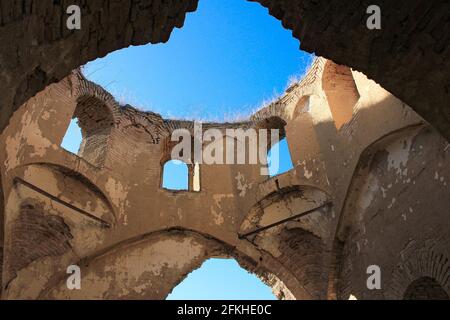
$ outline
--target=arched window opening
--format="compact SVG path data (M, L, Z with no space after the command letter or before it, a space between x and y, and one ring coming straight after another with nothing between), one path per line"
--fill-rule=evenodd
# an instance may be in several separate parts
M189 169L187 164L179 160L170 160L165 163L163 169L162 187L165 189L178 191L185 190L189 190Z
M198 269L189 274L172 292L167 298L169 300L275 300L276 298L270 287L262 282L256 275L252 274L241 268L235 260L231 259L209 259Z
M360 97L350 68L346 66L338 65L330 61L328 61L325 66L323 74L322 85L327 98L329 107L337 129L339 130L344 124L350 121L353 116L353 109Z
M404 300L449 300L450 298L448 294L444 289L434 278L428 277L422 277L415 280L409 285L404 294Z
M62 142L61 147L71 152L76 154L92 164L99 167L105 163L109 138L114 123L112 113L102 101L95 97L90 96L79 99L73 118L70 123Z
M289 171L294 168L287 140L287 138L282 138L279 142L272 146L268 153L268 162L269 176L272 177L276 176Z
M266 129L268 134L267 143L267 174L271 177L273 177L293 169L293 165L291 155L290 153L286 136L286 122L278 116L272 116L259 121L255 128L258 130ZM277 129L279 133L277 137L272 137L272 129Z
M165 140L165 144L161 160L161 187L168 190L181 191L186 191L201 192L201 168L200 163L194 161L193 149L192 151L191 149L192 155L190 159L188 154L184 157L186 152L195 144L193 138L192 141L182 149L178 150L173 150L177 145L183 141L185 137L181 137L179 141Z
M74 118L75 119L72 119L66 132L61 144L61 147L70 152L76 154L78 154L81 148L82 140L82 133L81 129L78 124L78 119Z

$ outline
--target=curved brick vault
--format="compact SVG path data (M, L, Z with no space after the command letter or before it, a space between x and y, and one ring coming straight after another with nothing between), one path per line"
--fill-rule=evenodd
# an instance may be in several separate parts
M450 135L448 100L450 93L450 24L448 20L450 5L446 0L398 2L387 0L349 0L344 3L340 0L253 0L268 8L271 15L282 21L283 26L293 31L293 36L300 40L302 49L363 72L409 105L448 139ZM2 85L2 93L0 97L0 129L3 130L12 114L21 104L51 83L59 81L80 65L118 49L132 45L163 42L167 41L174 27L182 27L187 12L196 11L197 0L83 1L69 1L82 7L82 31L71 32L64 27L67 1L28 1L5 0L0 3L0 81ZM382 30L370 31L366 28L366 8L372 4L378 4L382 11Z
M163 119L158 113L140 111L129 105L121 105L103 88L87 80L77 71L47 87L18 108L0 137L1 207L2 299L119 299L161 299L206 259L213 257L231 257L271 286L278 297L285 299L347 299L351 294L360 299L442 297L450 294L450 221L449 217L450 145L437 131L407 105L361 73L323 58L317 58L304 78L290 87L285 94L244 121L232 123L204 123L203 130L213 128L225 134L229 128L279 128L287 139L294 169L270 179L260 175L261 165L200 165L200 190L173 191L162 188L163 166L171 151L170 137L174 129L194 130L193 121ZM72 117L77 117L83 132L83 142L77 156L60 147ZM84 283L80 292L65 287L66 267L73 264L81 266ZM383 284L381 290L369 290L366 285L368 264L378 264L382 271ZM296 216L310 210L307 216Z

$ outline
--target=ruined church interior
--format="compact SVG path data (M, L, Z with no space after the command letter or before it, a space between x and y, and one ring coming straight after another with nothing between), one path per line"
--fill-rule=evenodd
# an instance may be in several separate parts
M450 300L450 2L441 0L418 0L407 2L352 0L249 0L300 42L300 50L315 54L305 72L274 99L237 121L203 121L200 135L210 130L227 138L227 131L276 130L287 144L291 166L281 174L262 175L260 163L202 164L190 156L186 161L184 187L175 190L164 185L165 170L176 146L172 136L180 130L195 136L197 119L176 119L120 101L108 88L90 80L83 71L84 64L130 46L169 44L175 28L182 33L186 18L196 14L199 0L44 1L30 0L0 0L0 300L165 300L181 282L210 259L234 259L239 266L267 286L277 300ZM61 146L72 120L76 118L82 137L78 152L70 152ZM81 29L66 28L67 6L74 4L81 10ZM375 4L381 9L381 29L367 30L368 6ZM69 265L81 275L81 289L68 286ZM205 151L213 140L200 142Z

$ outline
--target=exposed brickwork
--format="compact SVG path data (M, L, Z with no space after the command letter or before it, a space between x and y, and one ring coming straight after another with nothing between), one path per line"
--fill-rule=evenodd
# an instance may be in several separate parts
M316 299L325 299L326 291L326 274L324 268L324 245L321 239L309 232L298 228L284 230L280 235L279 241L284 245L279 249L282 253L279 259L283 265L294 273L296 278L302 283L308 292Z
M44 211L41 205L32 201L26 201L21 204L19 216L13 223L10 238L7 240L9 248L9 257L6 273L7 271L10 277L14 277L18 271L24 268L32 262L44 257L62 255L71 248L70 241L73 237L69 228L61 217L48 214Z
M111 111L106 107L102 101L92 97L84 97L79 100L74 116L78 120L78 124L82 131L83 139L79 152L79 155L91 163L97 166L103 165L106 159L106 154L111 131L114 125L114 120Z

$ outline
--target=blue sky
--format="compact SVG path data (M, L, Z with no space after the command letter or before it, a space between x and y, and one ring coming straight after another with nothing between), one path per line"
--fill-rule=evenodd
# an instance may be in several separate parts
M112 53L104 58L88 63L83 70L87 78L103 86L122 104L128 103L140 109L156 112L167 118L179 118L216 121L231 121L248 116L264 103L283 93L291 77L303 75L312 61L312 56L299 50L299 42L293 38L290 31L283 29L280 22L268 14L266 9L258 4L241 0L200 0L197 12L188 14L183 28L174 30L168 43L127 48ZM190 275L170 294L169 299L275 299L270 289L258 279L244 270L233 260L210 259ZM81 131L73 119L61 146L76 154L81 141ZM172 165L170 176L165 174L168 184L174 189L186 189L186 169L181 165ZM272 165L269 169L271 176L290 170L292 166L286 139L279 143L280 165L276 171Z
M240 267L236 261L232 259L210 259L203 263L202 267L190 273L184 281L174 289L172 293L166 298L169 300L214 300L218 299L223 300L231 300L239 298L245 300L276 300L270 288L254 275L249 273Z
M299 50L299 41L293 38L290 31L283 29L280 22L268 14L266 9L259 4L241 0L201 0L197 12L188 14L183 28L174 30L168 43L162 44L132 47L114 52L103 58L87 64L84 69L84 74L91 80L100 84L111 93L121 102L125 102L143 109L161 113L164 117L212 120L232 119L250 114L264 102L284 92L290 76L303 75L313 56Z

